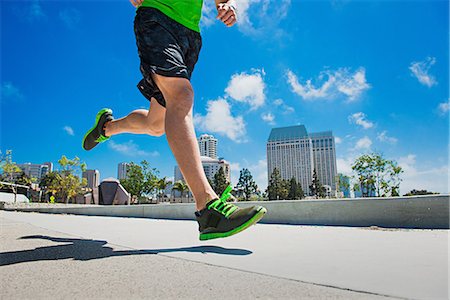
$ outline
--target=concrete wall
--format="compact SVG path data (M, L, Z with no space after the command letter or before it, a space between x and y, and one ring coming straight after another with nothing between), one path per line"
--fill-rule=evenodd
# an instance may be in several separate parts
M13 193L0 192L0 202L9 203L14 203L14 197L15 197ZM21 194L17 194L16 203L26 203L30 202L28 198L25 195Z
M238 206L245 207L256 204L266 207L268 211L267 215L262 219L262 223L309 225L354 226L373 226L397 228L449 229L449 195L429 195L422 196L387 198L370 198L327 200L290 200L255 202L238 202ZM54 206L48 205L44 207L38 205L25 207L4 206L6 210L11 210L90 215L103 216L138 217L166 219L176 219L187 220L194 219L195 205L190 203L170 204L119 206L102 206L90 205L68 206Z

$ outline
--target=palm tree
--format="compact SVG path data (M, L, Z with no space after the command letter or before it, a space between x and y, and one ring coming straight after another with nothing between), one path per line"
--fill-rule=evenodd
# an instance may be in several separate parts
M164 177L162 178L157 180L156 183L156 187L158 191L158 195L161 197L163 197L164 190L165 190L168 185L172 183L172 181L166 179L168 178Z
M184 193L187 191L189 191L189 189L188 185L184 182L180 180L174 183L173 190L176 190L181 192L181 197L183 197Z

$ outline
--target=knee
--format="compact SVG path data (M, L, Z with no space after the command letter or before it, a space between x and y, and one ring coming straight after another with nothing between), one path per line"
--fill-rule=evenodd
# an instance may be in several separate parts
M159 137L160 137L165 134L165 130L163 129L150 129L148 133L150 136Z
M152 136L159 137L165 134L165 130L164 119L160 119L162 120L151 121L150 124L147 124L147 133Z
M181 111L190 111L193 105L194 96L194 92L192 86L188 83L184 83L186 84L181 84L176 86L171 89L170 97L166 101L167 109L175 109Z

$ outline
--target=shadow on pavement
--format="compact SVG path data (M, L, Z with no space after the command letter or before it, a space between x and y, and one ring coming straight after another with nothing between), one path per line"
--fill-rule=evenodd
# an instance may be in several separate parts
M226 248L215 246L201 246L159 249L135 250L120 250L116 251L106 245L107 241L84 239L60 238L38 235L20 237L20 239L41 239L59 243L70 243L68 244L51 246L39 247L32 250L27 250L13 251L0 253L0 266L4 266L9 265L26 262L71 259L84 261L118 256L139 255L180 252L209 253L228 255L248 255L252 253L250 250Z

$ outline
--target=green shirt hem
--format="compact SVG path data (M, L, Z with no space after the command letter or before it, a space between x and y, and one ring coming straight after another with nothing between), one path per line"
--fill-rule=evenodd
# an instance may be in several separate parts
M144 3L140 6L143 7L149 7L154 8L159 10L167 16L175 21L188 28L196 32L200 33L200 29L198 24L195 24L186 19L181 15L175 11L170 7L156 4L148 3Z

